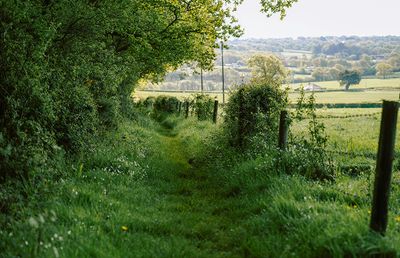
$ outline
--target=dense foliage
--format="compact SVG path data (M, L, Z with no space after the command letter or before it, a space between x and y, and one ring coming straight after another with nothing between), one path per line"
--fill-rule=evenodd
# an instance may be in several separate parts
M262 142L267 142L271 144L275 143L277 139L277 132L279 121L279 117L280 111L287 105L287 93L279 88L272 85L264 84L250 84L242 86L231 94L230 99L225 108L225 121L224 125L228 134L232 144L240 147L244 147L250 143L255 136L259 136Z
M192 96L192 100L190 103L192 107L192 112L197 116L198 120L211 120L213 114L214 102L212 98L208 95L199 93L200 94L195 94Z
M348 90L350 86L350 85L359 84L361 80L361 74L357 71L352 71L346 70L340 73L339 72L339 77L340 85L344 85L345 86L345 90Z
M171 96L167 96L161 95L162 96L158 96L155 100L153 106L154 113L167 113L171 114L178 111L178 107L179 101L176 97Z
M252 70L252 77L251 81L254 83L264 83L270 85L275 85L279 86L284 83L289 73L287 69L284 66L282 62L279 58L274 55L253 55L248 61L248 65Z
M66 150L78 151L88 146L88 140L102 127L116 126L119 116L133 114L130 95L134 86L139 79L144 78L156 80L169 69L176 67L189 60L195 60L205 67L209 67L214 57L214 44L218 38L225 38L229 35L240 35L240 30L235 24L230 11L235 4L222 5L222 1L145 1L129 0L117 1L18 1L2 0L0 8L0 93L0 163L1 177L18 174L26 174L33 168L48 162L47 156L56 153L62 147Z
M276 134L278 127L280 112L287 106L287 91L282 89L282 85L288 74L280 59L273 55L254 55L249 60L249 65L252 69L252 74L251 83L243 85L231 94L230 99L225 110L225 128L233 144L240 147L246 147L255 136L261 136L260 142L267 142L270 146L277 138Z
M22 1L0 0L0 164L1 178L12 175L26 175L34 168L48 163L50 156L62 149L77 152L88 147L88 141L102 127L115 127L119 118L123 115L132 115L132 105L130 95L137 82L142 79L160 80L166 72L179 66L188 61L194 61L204 68L210 68L215 57L214 48L217 41L241 35L241 30L232 14L241 0L177 0L163 0L147 1L131 0L111 1L95 0L73 1L32 0ZM278 11L284 17L286 7L290 7L293 0L286 1L262 1L263 11L270 15Z

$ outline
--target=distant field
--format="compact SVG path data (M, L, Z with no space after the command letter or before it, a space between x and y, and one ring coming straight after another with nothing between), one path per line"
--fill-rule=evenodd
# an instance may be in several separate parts
M301 79L306 80L304 79L311 80L312 80L312 76L311 75L303 74L294 74L293 78L296 79ZM298 87L300 86L296 86L296 88Z
M328 136L328 149L349 153L369 153L374 155L377 151L379 135L381 112L381 108L353 109L345 108L347 109L319 109L317 112L318 116L326 117L327 116L343 116L343 118L320 118L319 121L323 122L325 126L325 130ZM292 128L295 134L298 134L307 131L308 125L308 121L306 120L301 122L293 123ZM396 138L400 140L400 119L398 119L397 126L398 129ZM350 117L344 118L349 115L370 115L372 116ZM345 155L343 155L339 158L346 160L350 160L352 158ZM397 153L400 153L400 145L399 143L395 145Z
M315 92L316 102L325 104L328 103L380 103L383 99L388 100L398 100L400 91L400 78L394 79L365 79L361 81L360 85L351 86L350 91L340 91L339 83L336 81L318 82L314 83L324 88L328 89L328 91L322 92ZM189 97L189 96L195 92L162 92L140 91L136 91L134 95L143 99L149 96L172 95L182 99ZM296 102L299 96L299 93L294 91L290 91L289 98L292 102ZM222 101L222 94L219 92L208 93L213 97L217 97L221 103ZM297 89L302 84L293 84L290 89ZM226 101L229 97L229 91L226 91Z
M288 50L284 50L284 52L280 52L280 54L286 57L291 57L295 56L299 58L302 58L304 55L308 59L312 58L312 52L310 51L292 50L286 49Z
M400 78L394 78L392 79L362 79L359 85L353 85L349 88L352 89L360 89L364 88L368 89L373 88L398 88L400 92ZM341 88L338 81L327 81L323 82L314 82L314 84L316 84L324 88L336 90ZM309 83L297 83L295 84L290 84L290 88L294 89L298 88L303 84L304 86L308 84Z
M387 90L378 91L370 90L365 91L352 91L346 92L342 91L326 92L316 92L315 94L316 102L319 103L377 103L381 102L383 99L388 100L399 100L399 91ZM289 98L292 102L296 102L300 95L297 91L289 93ZM308 96L311 93L307 93Z

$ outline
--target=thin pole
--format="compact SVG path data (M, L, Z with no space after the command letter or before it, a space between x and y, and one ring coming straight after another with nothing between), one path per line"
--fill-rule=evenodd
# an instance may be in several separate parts
M222 40L221 43L221 47L222 63L222 86L223 100L223 104L225 104L225 84L224 67L224 50L223 52L224 44Z
M204 90L203 77L203 70L201 67L201 92L205 91Z

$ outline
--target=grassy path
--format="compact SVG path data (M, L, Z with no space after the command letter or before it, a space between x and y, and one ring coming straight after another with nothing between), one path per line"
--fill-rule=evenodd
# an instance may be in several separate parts
M48 191L29 189L31 197L26 207L15 207L20 209L20 218L7 224L7 228L0 230L0 250L5 250L4 257L189 257L240 257L240 252L236 248L238 239L232 238L232 221L224 208L226 204L207 177L207 172L188 163L194 158L188 150L192 146L172 130L160 129L146 129L134 123L126 123L118 132L108 136L79 164L74 165L72 170L60 180L44 185ZM8 217L0 217L3 222Z
M205 155L205 139L217 128L210 123L189 120L175 121L175 129L164 129L150 121L126 122L115 132L105 136L94 148L88 149L87 157L67 170L67 165L60 170L41 180L42 184L25 190L29 199L24 206L10 207L18 212L18 216L6 216L0 213L0 223L5 226L0 229L0 257L327 257L365 257L379 253L385 253L394 258L400 244L400 219L397 223L399 192L397 188L393 190L392 216L387 237L381 238L370 234L368 229L370 184L368 175L355 179L347 177L340 178L333 184L310 181L298 176L272 175L270 157L243 160L226 169L226 163L220 164L213 162L209 168L198 160L198 156ZM224 148L224 156L230 155ZM393 181L400 179L399 174Z
M108 258L110 254L122 257L235 257L234 251L226 240L229 236L227 231L231 222L228 218L216 212L222 205L207 179L206 173L199 168L195 168L188 163L191 158L185 150L180 137L171 131L162 130L162 132L151 136L157 139L158 146L155 146L157 154L151 162L155 174L150 174L147 179L136 185L134 191L129 187L116 189L114 195L120 209L114 211L115 221L120 221L119 226L115 222L113 230L116 238L112 240L114 246L107 246L100 254L96 248L95 257L103 256ZM89 243L87 247L93 250L94 243ZM101 234L90 238L104 238ZM110 253L110 249L117 249Z
M169 237L172 239L178 239L186 244L182 248L181 253L177 253L172 256L185 257L191 256L200 257L234 257L238 256L238 250L234 249L236 239L231 239L230 233L232 224L232 219L224 212L223 207L226 206L214 184L209 180L207 172L200 167L192 166L190 163L197 157L191 157L186 150L179 135L160 135L163 145L160 151L166 155L165 171L168 171L169 179L161 193L164 197L164 202L159 206L160 210L160 216L164 216L164 214L171 214L171 219L164 225L169 228Z

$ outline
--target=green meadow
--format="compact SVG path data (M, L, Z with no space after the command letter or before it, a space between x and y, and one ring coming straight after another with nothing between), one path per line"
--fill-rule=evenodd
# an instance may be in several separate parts
M344 91L342 89L337 81L316 82L314 83L326 90L314 93L317 103L380 103L383 99L388 100L398 100L400 92L400 78L393 79L363 79L359 85L352 85L349 91ZM168 92L146 91L136 91L135 96L139 98L144 99L150 96L155 96L164 95L175 96L181 99L189 97L194 92ZM293 84L291 85L287 85L289 88L289 99L295 103L299 96L297 89L302 85L307 87L307 84ZM206 92L213 97L215 97L222 103L222 94L219 92ZM229 91L226 91L226 99L228 102L229 96Z

